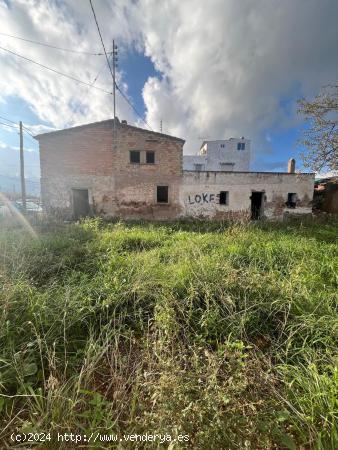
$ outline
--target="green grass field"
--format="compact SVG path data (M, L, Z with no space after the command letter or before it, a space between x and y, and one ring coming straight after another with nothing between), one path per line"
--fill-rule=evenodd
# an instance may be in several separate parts
M189 443L123 443L122 448L267 449L338 449L338 314L338 220L331 219L324 222L239 224L197 222L191 223L104 223L99 220L89 220L79 224L41 224L36 227L36 238L18 226L0 226L0 380L1 448L13 444L10 437L13 432L51 432L52 439L37 448L75 448L55 441L55 433L149 434L189 435ZM118 448L97 442L88 448Z

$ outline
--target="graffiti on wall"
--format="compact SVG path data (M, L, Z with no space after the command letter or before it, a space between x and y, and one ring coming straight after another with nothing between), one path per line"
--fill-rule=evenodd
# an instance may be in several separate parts
M196 204L219 203L220 194L208 193L200 193L198 194L192 194L188 195L188 204L192 205Z

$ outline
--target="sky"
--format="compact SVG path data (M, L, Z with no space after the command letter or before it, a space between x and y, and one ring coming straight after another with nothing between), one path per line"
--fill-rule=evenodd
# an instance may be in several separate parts
M338 65L338 0L332 0L144 0L92 0L107 50L111 50L113 38L117 42L119 55L117 82L134 109L117 93L117 116L135 125L159 131L161 120L163 132L186 139L184 154L195 154L202 141L244 136L252 141L252 170L285 171L288 158L296 157L298 169L303 169L300 157L301 147L298 141L306 125L297 112L297 100L303 97L311 99L327 84L337 83ZM102 47L88 0L0 0L0 175L19 175L19 137L16 125L20 119L31 134L112 118L113 114L112 80L104 56L92 53L102 53ZM26 130L24 135L26 178L39 179L39 156L37 143ZM94 86L90 87L52 72L12 54L8 50ZM13 38L6 34L68 49L63 51Z

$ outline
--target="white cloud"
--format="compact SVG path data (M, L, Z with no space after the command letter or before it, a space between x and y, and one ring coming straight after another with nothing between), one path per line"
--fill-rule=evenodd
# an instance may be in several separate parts
M253 139L256 148L270 149L265 137L266 130L286 128L297 123L295 99L298 95L311 96L316 94L322 85L335 82L338 71L337 47L338 37L338 2L334 0L225 0L211 0L204 2L192 0L161 2L154 0L142 0L138 3L137 22L141 30L146 54L151 57L157 68L165 74L166 80L148 80L144 90L144 97L148 110L147 120L155 127L161 117L170 130L188 139L187 150L197 149L197 136L220 138L243 135ZM289 98L293 100L287 108L282 101Z
M270 134L271 133L266 133L265 137L267 142L270 142L268 143L272 142L272 138Z
M18 129L10 126L6 126L6 122L2 122L4 123L0 124L0 128L2 132L13 134L13 133L18 134Z
M112 96L68 79L0 50L0 72L6 76L0 76L0 98L4 99L9 96L17 96L24 100L41 120L51 123L54 127L59 128L113 117L113 101ZM12 0L10 8L0 8L0 26L2 32L70 49L91 52L103 52L89 3L72 0L64 4L58 1ZM105 65L104 56L90 56L59 51L6 37L1 35L1 46L54 69L91 84L100 70L100 74L95 85L112 92L112 79ZM122 8L105 1L94 1L97 16L101 26L107 48L111 47L113 32L115 38L130 41L125 16ZM127 104L118 95L117 102L117 109L121 117L134 121L134 116Z
M31 134L36 135L53 131L57 130L57 128L55 127L47 126L42 124L34 125L29 124L25 123L25 128L29 130Z
M123 49L134 45L152 59L156 69L162 73L162 78L150 77L142 90L147 110L147 121L157 131L162 118L164 131L186 139L186 152L196 151L200 142L199 138L224 138L243 135L252 139L255 151L268 151L272 147L267 138L269 131L286 130L297 123L294 101L298 95L314 96L322 85L334 82L338 71L338 61L336 57L338 2L334 0L210 0L206 2L191 0L113 0L94 0L94 5L107 48L115 37ZM6 76L0 77L0 101L11 95L21 97L41 119L58 128L112 117L113 98L96 90L88 88L0 51L0 72ZM25 37L63 47L87 51L101 51L101 46L88 1L68 0L65 4L59 1L13 0L10 8L0 8L0 24L2 32ZM102 67L97 85L111 91L112 82L102 57L69 54L2 37L1 45L58 70L91 83ZM118 97L118 115L130 122L140 123L124 100ZM32 126L32 132L40 132Z
M15 178L20 172L20 168L19 147L15 146L7 145L4 142L4 146L0 145L0 175L14 176ZM39 154L37 150L33 148L24 146L25 174L27 178L35 178L39 177L39 169L40 163L39 158Z

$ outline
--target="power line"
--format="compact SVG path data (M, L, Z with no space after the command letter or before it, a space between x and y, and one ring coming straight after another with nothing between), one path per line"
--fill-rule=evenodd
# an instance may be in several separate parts
M89 0L89 1L94 18L99 35L104 52L108 67L113 80L113 92L114 112L114 131L115 129L115 120L116 116L115 99L115 89L116 85L115 78L115 53L116 51L114 41L113 42L113 54L114 58L113 65L113 70L112 70L106 50L98 22L96 16L94 8L92 2L92 0Z
M16 125L12 125L8 124L1 122L0 121L0 125L1 125L5 126L10 127L19 131L18 128L19 125L15 122L9 119L5 118L1 116L0 117L1 118L8 121ZM35 145L36 143L36 141L33 134L25 127L23 125L23 131L28 134L27 135L26 137L28 137Z
M114 40L113 41L113 71L112 69L107 54L102 36L95 12L92 2L92 0L89 0L89 1L93 15L99 35L104 52L109 70L113 80L113 102L114 108L113 106L114 120L114 135L115 133L115 129L116 107L116 100L115 91L116 87L115 74L115 62L116 50Z
M2 116L0 116L1 119L6 120L9 122L10 122L16 125L16 127L17 125L18 127L17 122ZM34 136L30 131L28 128L23 125L23 127L33 138Z
M33 139L34 137L34 135L32 134L28 128L23 125L23 127L24 131L26 131Z
M89 0L90 4L93 14L94 18L97 28L100 38L106 59L111 75L114 81L115 82L111 66L107 54L104 43L101 33L100 29L96 16L94 8L92 2L92 0ZM114 49L113 50L114 52Z
M104 56L104 54L102 53L96 53L83 51L70 49L59 47L45 43L40 42L20 37L11 35L6 33L0 32L0 36L1 35L16 39L31 43L38 45L44 46L58 50L59 50L71 53L83 54L91 56Z
M102 45L106 58L110 73L112 77L114 85L121 95L124 98L134 111L149 128L153 131L149 124L145 121L142 116L137 110L134 106L129 100L128 98L119 87L116 82L115 79L107 54L102 36L95 12L92 2L92 0L89 0L89 1L93 14L96 25L100 38ZM115 51L113 47L113 55Z
M1 119L5 120L14 124L16 125L14 126L6 124L3 125L12 126L14 128L18 127L18 126L17 122L14 121L5 117L1 116L0 117ZM24 130L32 137L34 138L34 136L30 131L28 128L23 125L22 125Z
M91 86L95 84L99 76L105 65L105 63L100 69L94 79L92 83L91 82Z
M0 117L0 118L7 121L17 125L17 122L14 121L5 117L1 116Z
M4 48L0 46L0 49L16 56L32 63L44 68L57 74L82 84L93 88L110 95L113 95L112 92L106 90L97 86L92 85L92 84L76 78L72 76L51 68L42 64L31 59L14 52L8 49Z
M67 78L72 80L76 82L90 87L110 95L113 95L113 93L102 88L94 85L94 83L98 77L95 78L94 82L90 83L84 81L76 78L72 76L59 71L42 64L24 56L5 48L0 46L0 50L2 50L20 58L39 66L45 69ZM153 131L152 127L145 121L142 116L121 90L115 81L116 88L120 93L123 98L124 98L134 111L149 128ZM110 70L111 72L111 68L110 66L107 54L106 55Z
M113 39L113 71L112 69L107 54L102 36L95 12L92 2L92 0L89 0L90 5L96 25L97 29L101 42L104 52L108 67L113 80L113 116L114 120L113 125L113 129L114 141L116 137L115 133L116 129L116 92L115 71L115 53L116 51L114 41Z
M89 85L86 91L86 95L87 95L91 87L93 87L106 64L106 62L104 62L104 63L99 70L96 75L92 82L90 82L90 87ZM76 114L76 112L74 109L72 112L72 116L71 120L73 120Z
M120 93L121 95L125 100L131 107L134 111L141 119L149 128L151 131L155 131L152 128L146 121L134 106L129 100L128 98L119 87L116 83L116 88Z
M8 124L1 122L0 121L0 125L1 125L9 127L16 129L18 128L13 125Z

